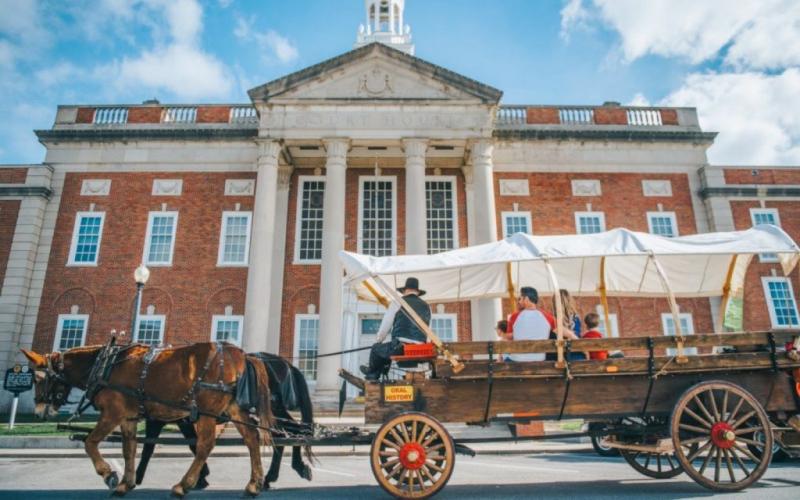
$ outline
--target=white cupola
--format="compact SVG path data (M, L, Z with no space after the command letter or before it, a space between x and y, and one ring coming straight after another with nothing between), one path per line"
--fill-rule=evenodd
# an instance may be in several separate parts
M365 0L366 25L360 24L354 49L375 42L379 42L414 56L414 46L411 42L411 34L409 25L403 25L404 0Z

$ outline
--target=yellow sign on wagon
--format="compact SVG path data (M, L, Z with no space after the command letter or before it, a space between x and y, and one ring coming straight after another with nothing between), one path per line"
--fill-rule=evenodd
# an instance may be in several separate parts
M396 385L392 386L384 386L384 401L389 402L412 402L414 399L414 387L410 385Z

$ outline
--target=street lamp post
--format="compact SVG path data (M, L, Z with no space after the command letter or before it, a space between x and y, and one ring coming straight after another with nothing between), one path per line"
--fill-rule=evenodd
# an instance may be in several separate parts
M150 276L150 270L143 264L139 265L134 272L134 276L137 288L135 302L135 308L132 317L132 321L130 333L131 343L135 336L135 328L136 328L141 307L141 303L142 291Z

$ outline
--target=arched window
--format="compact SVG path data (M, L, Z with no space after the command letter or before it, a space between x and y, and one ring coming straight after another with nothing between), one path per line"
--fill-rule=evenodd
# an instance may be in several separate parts
M389 21L389 5L387 0L383 0L380 5L379 14L379 31L385 32L390 30Z

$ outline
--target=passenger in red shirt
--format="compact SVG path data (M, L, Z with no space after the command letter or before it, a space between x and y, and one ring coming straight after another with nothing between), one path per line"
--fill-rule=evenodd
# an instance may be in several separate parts
M600 318L598 314L594 313L588 313L583 320L588 330L580 337L584 339L597 338L603 338L603 334L597 330ZM608 358L608 351L590 351L589 354L591 360L604 360Z
M520 313L524 308L520 305L521 299L519 296L517 299L517 310L513 313L508 316L507 323L507 328L506 332L509 334L513 334L513 326L516 320ZM544 309L538 309L544 316L549 323L552 331L556 331L556 321L553 315Z

